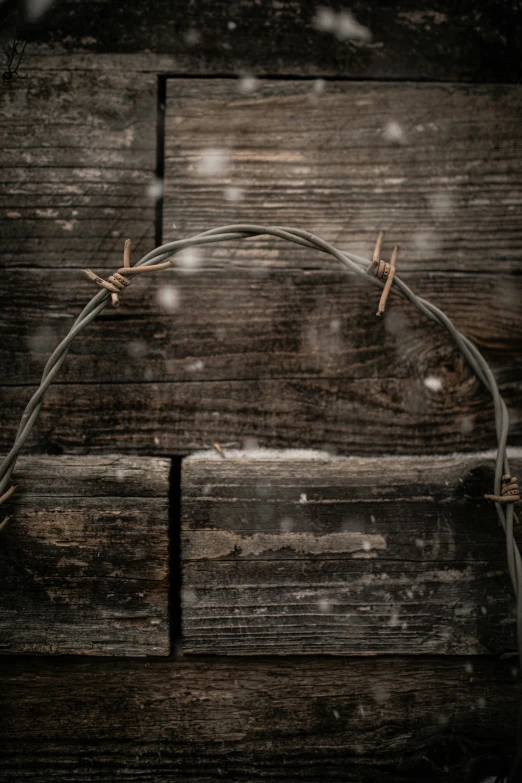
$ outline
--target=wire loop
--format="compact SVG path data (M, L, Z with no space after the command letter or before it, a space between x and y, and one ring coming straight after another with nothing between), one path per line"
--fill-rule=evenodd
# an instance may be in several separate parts
M385 310L386 304L396 272L396 264L399 246L395 246L389 263L380 258L384 234L382 230L378 236L375 246L372 262L367 270L367 274L373 274L377 279L386 281L378 307L377 316L382 316Z

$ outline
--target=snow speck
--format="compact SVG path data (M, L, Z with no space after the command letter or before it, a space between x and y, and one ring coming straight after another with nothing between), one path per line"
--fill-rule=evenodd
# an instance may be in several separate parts
M129 342L126 346L126 350L128 355L133 358L138 358L142 357L146 355L148 351L148 347L147 343L143 340L134 340Z
M466 673L471 674L473 673L473 664L470 662L466 662L464 668L466 672Z
M327 599L322 599L320 600L319 600L317 606L318 604L319 611L322 613L327 613L331 612L331 608L332 608L331 602Z
M204 176L215 176L223 173L227 168L229 161L229 154L227 150L223 149L206 149L201 154L198 160L196 168L198 174Z
M425 547L425 541L421 538L416 538L415 540L415 544L417 548L422 549Z
M188 606L192 606L197 604L197 595L194 589L184 588L181 592L181 596L182 604Z
M181 251L176 257L177 263L180 268L186 271L194 271L201 265L202 259L201 249L194 247L188 247Z
M365 717L365 712L364 708L360 703L358 706L358 712L361 717Z
M326 86L326 82L324 79L318 78L320 79L315 79L312 84L312 89L314 94L319 95L323 93L324 93Z
M306 493L302 493L300 494L299 503L302 504L307 504L308 502Z
M190 372L194 372L202 370L204 367L204 362L200 359L196 359L196 360L192 362L185 366L185 369Z
M368 28L358 22L351 12L344 10L337 12L330 8L326 7L319 7L315 16L312 22L313 26L319 31L332 33L338 40L343 41L351 40L367 43L372 40L372 33Z
M156 297L159 307L165 312L171 314L176 312L180 303L180 295L178 290L175 286L166 284L160 287L158 290Z
M160 442L159 437L155 436L154 438L154 442L155 446L159 446L160 444Z
M340 717L340 713L336 710L334 708L333 713L334 717L337 719L341 718Z
M251 452L256 450L260 447L257 439L253 437L245 437L242 441L242 447L244 451Z
M280 528L283 533L289 532L293 529L294 525L294 520L290 517L286 516L281 519L280 524Z
M460 422L460 429L461 433L465 435L471 433L474 428L474 415L469 415L462 418Z
M441 379L434 376L428 376L423 380L424 384L430 391L437 392L442 389L442 383Z
M259 85L259 81L256 77L251 74L244 74L239 78L238 85L238 90L243 94L250 94L254 92L258 89Z
M373 694L373 698L377 704L382 704L389 699L390 695L389 691L383 687L377 686L372 687Z
M227 25L229 30L233 31L234 30L235 30L237 26L235 22L233 21L229 21Z
M27 21L33 23L37 21L47 10L52 5L55 0L27 0L25 7Z
M52 353L58 342L56 335L53 329L49 326L45 326L40 328L38 332L36 332L27 339L29 349L32 354L37 355Z
M184 39L185 43L189 46L193 46L199 42L201 37L199 31L193 28L188 29L184 35Z
M156 178L148 185L146 192L146 196L157 201L163 197L164 191L164 185L163 180Z
M390 120L386 125L383 132L384 137L387 142L394 144L404 144L406 140L404 131L398 122L394 120Z
M371 550L371 545L370 541L366 540L365 539L362 545L363 549L363 550L367 552Z
M391 614L389 622L389 626L393 627L397 626L399 623L399 615L398 611L394 609Z
M226 200L230 202L237 202L242 201L244 197L242 189L238 187L234 186L230 186L225 189L224 195Z
M126 475L125 470L121 469L116 469L115 474L116 481L121 482L125 481Z

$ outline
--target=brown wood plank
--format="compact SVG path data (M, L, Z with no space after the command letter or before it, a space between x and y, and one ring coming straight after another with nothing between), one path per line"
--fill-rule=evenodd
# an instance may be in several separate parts
M155 198L147 192L153 182L156 159L156 76L128 71L32 71L26 80L18 80L0 93L0 106L2 143L0 153L0 234L2 241L2 264L18 266L76 266L107 264L117 267L121 263L123 240L128 235L133 236L137 255L147 253L154 244Z
M102 453L113 452L165 455L186 454L219 441L241 443L255 439L262 446L279 448L306 447L325 449L343 454L407 453L418 454L490 448L496 443L492 405L487 394L460 362L455 368L450 392L445 395L432 391L420 380L410 387L403 378L311 378L202 382L195 381L99 384L54 384L48 392L26 447L32 451L50 453ZM23 410L36 388L15 385L2 388L0 446L7 451L12 446ZM512 412L522 404L517 383L500 386L503 396ZM522 420L512 416L510 445L522 444Z
M379 292L341 267L337 272L271 270L267 275L229 270L189 274L178 268L137 280L125 292L119 309L108 308L72 345L67 360L57 377L58 382L112 383L117 382L217 381L299 377L403 378L406 396L431 374L441 378L446 394L472 374L463 368L454 378L452 368L459 366L459 355L448 334L428 321L408 303L392 297L383 320L375 316ZM74 319L97 289L77 270L6 270L0 278L0 360L9 384L38 383L47 358L72 325ZM404 278L416 293L440 307L485 353L501 383L518 381L522 363L522 277L490 274L420 275L410 274ZM173 312L165 312L161 292L174 289L179 301ZM95 268L106 279L113 270ZM469 389L470 399L478 392L472 384Z
M513 668L487 657L467 659L426 657L416 658L347 659L314 657L310 659L224 660L142 664L128 661L0 662L0 680L4 704L0 733L0 759L3 779L43 783L76 780L82 783L119 780L192 781L199 783L226 779L256 781L374 781L382 779L396 783L431 781L479 783L488 774L499 774L513 756L518 690L514 685Z
M183 643L185 652L225 654L289 654L300 653L353 654L402 653L475 654L515 649L515 624L512 589L506 566L505 538L491 506L482 496L492 488L492 460L483 456L335 458L300 459L292 453L243 456L224 458L217 453L195 455L182 463L182 519Z
M6 513L13 516L0 535L0 652L21 653L103 655L160 655L169 653L168 586L168 483L170 462L161 459L111 456L99 457L32 457L20 457L14 476L19 489L2 508L2 520Z
M522 241L518 212L522 197L519 126L522 103L522 87L328 82L319 95L313 83L287 80L262 80L255 91L245 96L235 80L168 80L167 97L164 239L180 238L219 225L241 222L304 227L340 247L369 258L379 229L388 230L389 253L395 242L400 243L399 270L519 271ZM204 263L215 265L335 268L339 262L270 238L207 248Z
M368 27L373 35L371 41L353 40L342 35L346 28L338 25L334 32L323 32L314 21L321 6L310 0L277 0L276 4L242 0L231 5L225 0L198 0L189 4L157 0L122 6L116 0L83 2L70 0L52 5L42 23L26 33L31 41L38 41L49 56L56 57L57 51L72 60L89 54L91 61L105 53L129 53L147 60L151 69L155 57L172 72L190 74L235 74L245 70L257 73L308 75L343 75L350 78L519 81L521 54L518 7L510 3L466 0L457 4L444 0L434 3L423 0L410 0L400 5L380 2L370 4L355 0L347 6L337 3L323 5L336 12L349 9L358 22Z

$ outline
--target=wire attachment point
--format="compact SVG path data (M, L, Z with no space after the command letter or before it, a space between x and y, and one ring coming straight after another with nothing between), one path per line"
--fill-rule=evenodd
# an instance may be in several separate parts
M484 495L485 499L498 503L506 504L507 503L515 503L520 501L520 492L517 477L506 474L502 476L501 485L501 494L500 496L489 494ZM518 516L514 513L514 518L517 524L519 524Z
M367 270L367 274L372 274L379 279L386 281L381 297L376 315L381 316L383 315L396 271L396 264L399 246L395 246L389 263L379 258L380 257L384 235L384 231L381 231L378 236L373 255L373 260Z

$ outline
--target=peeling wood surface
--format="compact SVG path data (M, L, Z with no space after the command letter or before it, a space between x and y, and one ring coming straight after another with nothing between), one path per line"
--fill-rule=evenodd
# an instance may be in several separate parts
M369 258L379 230L389 231L383 257L388 257L394 243L400 243L399 271L519 271L522 258L519 212L522 176L519 130L522 96L522 87L328 82L318 94L313 83L287 80L262 80L253 94L243 95L234 80L199 80L177 79L168 81L167 98L164 240L191 235L215 226L244 222L305 228L339 247ZM206 246L202 263L216 265L338 268L338 260L272 238Z
M12 88L2 89L0 96L1 131L0 172L0 234L2 241L2 264L16 267L45 266L63 267L108 264L114 269L121 265L124 237L133 236L135 255L143 255L153 247L155 199L146 193L153 181L156 159L156 76L132 72L79 72L50 70L30 73L25 81L15 80Z
M334 780L362 783L383 779L396 783L427 781L450 783L478 783L487 775L498 774L513 756L518 695L510 665L487 658L396 657L392 659L293 658L279 659L193 661L148 664L126 661L12 661L0 663L0 682L4 702L0 734L0 761L3 779L44 783L75 780L85 783L117 780L171 782L173 778L201 783L226 779L320 782Z
M225 460L218 455L185 460L182 469L182 611L184 651L192 653L235 654L325 654L429 653L469 655L515 649L515 624L511 586L507 570L504 534L496 522L494 509L482 498L492 485L492 461L479 456L441 457L326 458L314 460L278 459L256 457L237 459L231 450Z
M194 2L174 4L166 0L158 0L122 5L114 0L83 2L68 0L52 5L41 25L26 32L31 42L31 51L43 52L48 58L89 59L91 63L105 53L126 53L144 67L190 75L236 74L247 71L257 74L332 75L350 78L439 80L520 81L521 46L517 3L504 2L464 2L413 0L399 5L382 2L370 4L355 0L349 6L357 21L371 30L372 37L370 41L354 40L342 36L342 27L336 34L318 29L315 20L320 6L311 0L279 0L265 3L245 0L231 4L224 0L198 0ZM334 12L343 9L342 4L332 4Z
M32 457L19 458L14 476L18 488L10 501L2 506L2 515L13 515L0 537L0 652L19 653L103 655L164 655L169 653L168 586L168 481L170 464L167 460L118 456L88 457Z

